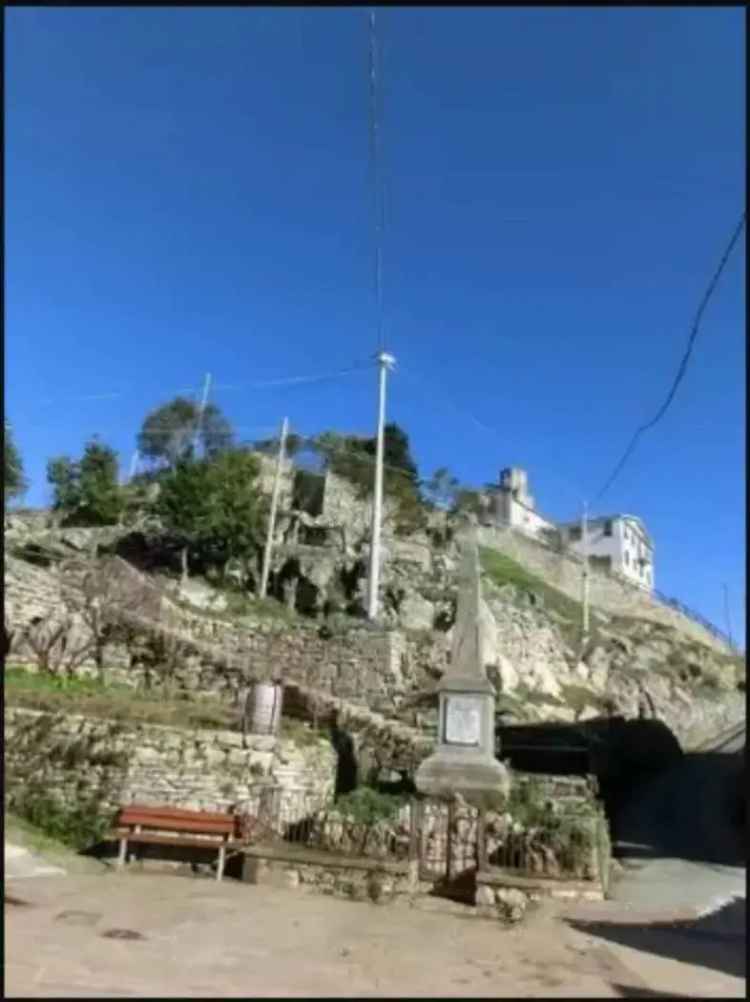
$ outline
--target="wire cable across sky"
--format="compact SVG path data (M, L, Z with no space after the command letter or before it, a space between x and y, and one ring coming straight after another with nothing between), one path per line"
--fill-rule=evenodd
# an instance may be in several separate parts
M717 286L721 275L746 223L746 211L743 212L721 260L702 298L695 316L684 355L679 365L675 378L664 402L654 417L637 429L624 453L606 482L595 498L599 501L616 479L634 450L640 436L658 423L667 411L685 374L704 312Z

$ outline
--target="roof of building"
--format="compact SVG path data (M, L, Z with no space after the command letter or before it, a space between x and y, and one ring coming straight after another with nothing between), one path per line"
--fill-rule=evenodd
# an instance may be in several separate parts
M642 519L635 515L626 513L616 513L613 514L589 517L588 524L598 524L610 521L618 521L616 520L635 522L640 528L647 542L652 549L654 548L653 541L645 526ZM560 523L561 527L571 527L580 525L580 520L575 520L564 523Z

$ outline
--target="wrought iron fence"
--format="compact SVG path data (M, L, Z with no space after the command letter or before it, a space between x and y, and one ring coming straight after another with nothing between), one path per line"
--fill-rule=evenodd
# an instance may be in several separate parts
M460 801L449 802L416 796L402 803L387 817L364 817L352 811L345 797L335 802L332 796L305 789L287 789L271 785L258 785L244 803L237 805L238 835L247 845L284 845L331 854L393 862L416 861L419 879L440 887L472 877L477 870L500 869L521 876L568 880L600 881L605 888L609 870L609 840L605 817L595 812L590 813L564 801L558 801L544 814L529 818L515 818L509 813L483 811Z
M605 819L597 814L586 814L563 807L559 812L551 812L547 819L523 825L509 816L490 816L485 818L480 849L480 859L483 867L497 868L525 876L553 879L571 879L606 882L609 866L609 843Z
M395 810L392 817L362 818L346 809L346 801L337 804L329 794L321 794L305 789L287 789L271 786L256 789L248 800L237 806L239 836L248 844L272 844L294 846L347 856L365 857L391 861L402 861L410 858L412 839L412 806L408 801Z

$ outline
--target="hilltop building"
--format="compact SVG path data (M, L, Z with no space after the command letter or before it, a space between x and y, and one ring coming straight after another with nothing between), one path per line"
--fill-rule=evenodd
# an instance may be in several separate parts
M607 515L588 520L588 550L592 563L621 576L647 590L651 590L654 585L654 548L653 543L642 521L637 516L626 514ZM576 552L582 553L580 521L558 526L563 542Z
M630 514L615 514L588 519L588 552L592 565L620 576L648 591L654 588L654 545L641 519ZM558 524L537 511L534 497L530 492L527 472L521 468L511 467L501 470L498 485L489 491L494 524L509 527L545 542L555 541L564 548L582 554L581 521Z

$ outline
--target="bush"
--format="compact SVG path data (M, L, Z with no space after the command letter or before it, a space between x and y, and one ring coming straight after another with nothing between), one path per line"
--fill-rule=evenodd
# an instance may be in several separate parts
M24 792L13 804L15 813L47 836L71 848L80 850L100 842L110 828L114 818L102 811L98 802L93 799L71 807L63 806L57 799L31 789Z
M338 798L335 806L336 812L349 818L357 824L370 827L384 821L394 821L405 801L402 797L381 793L369 787L361 787Z

